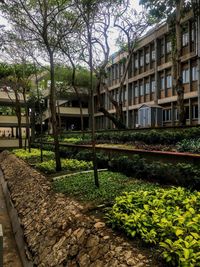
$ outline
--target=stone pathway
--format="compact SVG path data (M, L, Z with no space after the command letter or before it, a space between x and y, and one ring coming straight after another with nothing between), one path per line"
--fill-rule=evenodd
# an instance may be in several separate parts
M4 243L3 252L4 252L3 257L3 267L22 267L22 265L18 252L11 225L9 216L7 211L6 204L5 202L1 184L0 185L0 224L2 224L3 228L3 245Z

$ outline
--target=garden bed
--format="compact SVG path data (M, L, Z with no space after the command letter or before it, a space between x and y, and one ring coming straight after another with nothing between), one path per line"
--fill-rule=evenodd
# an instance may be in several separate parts
M0 166L2 169L9 188L11 197L19 215L21 224L24 230L24 235L29 251L29 257L36 266L46 266L91 267L120 267L131 266L138 267L147 266L151 267L162 266L162 261L155 257L155 253L154 249L136 247L135 243L114 232L105 225L106 224L95 217L87 216L85 207L71 198L65 197L61 194L55 194L52 189L50 182L44 176L33 170L23 161L18 159L14 156L4 152L0 156Z

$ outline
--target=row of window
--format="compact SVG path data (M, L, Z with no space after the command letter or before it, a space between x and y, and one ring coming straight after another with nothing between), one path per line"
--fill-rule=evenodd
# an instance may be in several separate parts
M171 121L172 119L172 110L170 109L166 109L164 110L163 111L163 121L168 122L166 121ZM198 105L193 105L192 108L191 113L192 119L198 119ZM174 120L177 121L179 119L177 107L176 109L175 107L174 112ZM186 119L189 119L189 106L186 106L185 110L186 112Z

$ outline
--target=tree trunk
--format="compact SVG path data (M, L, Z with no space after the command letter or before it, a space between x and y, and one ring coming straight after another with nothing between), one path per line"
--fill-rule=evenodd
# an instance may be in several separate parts
M15 106L16 104L15 110L18 121L18 136L19 144L19 148L22 148L22 133L21 118L21 109L18 93L16 88L14 89L15 97Z
M176 36L175 40L176 47L174 55L173 64L173 79L174 87L177 93L177 105L179 117L179 125L182 126L186 124L186 115L184 103L184 90L182 78L181 59L182 41L181 22L181 14L183 5L183 1L181 0L182 1L177 1L176 10L176 21L175 30Z
M54 64L53 53L51 52L49 52L50 62L50 75L51 79L50 94L50 103L51 117L53 133L54 141L55 156L56 164L56 171L61 171L61 163L59 149L58 130L58 128L56 116L56 100L55 83L55 79Z
M96 139L95 132L95 127L94 108L94 93L93 74L93 62L92 43L92 38L90 30L90 26L88 22L87 25L87 29L89 50L89 59L90 75L91 93L90 91L91 101L91 122L92 138L92 142L93 160L94 177L95 185L98 189L100 185L99 186L98 172L97 167L96 148L96 142L95 137Z

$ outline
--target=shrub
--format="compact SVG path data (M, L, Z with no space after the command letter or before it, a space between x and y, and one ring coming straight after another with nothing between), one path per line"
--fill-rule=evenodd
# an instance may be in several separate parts
M185 139L178 143L177 146L177 150L181 152L185 152L200 153L200 138L198 139L188 139L190 140Z
M122 143L139 141L143 142L147 144L164 144L162 145L175 144L181 141L186 138L194 138L199 136L200 134L200 127L195 127L197 128L180 129L172 130L164 130L166 129L160 130L150 129L147 131L139 130L141 131L131 131L125 132L127 131L121 132L118 131L114 132L109 132L97 133L97 139L98 141L115 143Z
M77 144L81 142L82 140L82 138L80 137L67 137L69 138L65 138L61 141L68 143Z
M175 165L170 163L166 163L154 161L155 162L150 163L136 155L131 158L124 156L112 159L109 168L113 171L118 171L123 173L129 176L135 176L136 178L147 179L154 179L160 182L165 183L170 183L185 186L192 188L200 188L200 172L199 168L192 164L180 163Z
M199 233L200 225L200 216L199 212L200 204L200 192L196 191L192 193L188 190L178 187L179 188L161 189L153 189L150 191L140 190L136 192L126 193L121 196L116 198L115 203L111 210L107 216L109 223L114 227L122 229L131 237L140 236L146 243L157 244L161 247L162 256L165 260L175 266L189 267L200 266L200 254L199 250L200 244L200 237Z
M74 159L61 159L61 161L62 169L68 171L81 171L88 170L92 168L92 162L81 161ZM36 168L37 168L43 172L46 173L55 173L56 171L56 165L55 160L51 160L49 161L48 161L36 164Z
M40 150L35 148L32 148L30 154L28 150L20 149L14 149L12 152L18 157L29 162L30 163L37 163L40 159ZM54 152L45 150L43 150L43 154L44 160L54 159Z
M92 161L93 157L93 155L92 151L86 150L82 150L78 152L79 153L73 155L73 158L75 158L79 160L81 160ZM109 160L108 156L101 152L97 152L99 153L96 153L97 161L98 168L107 168L108 166L108 160Z

